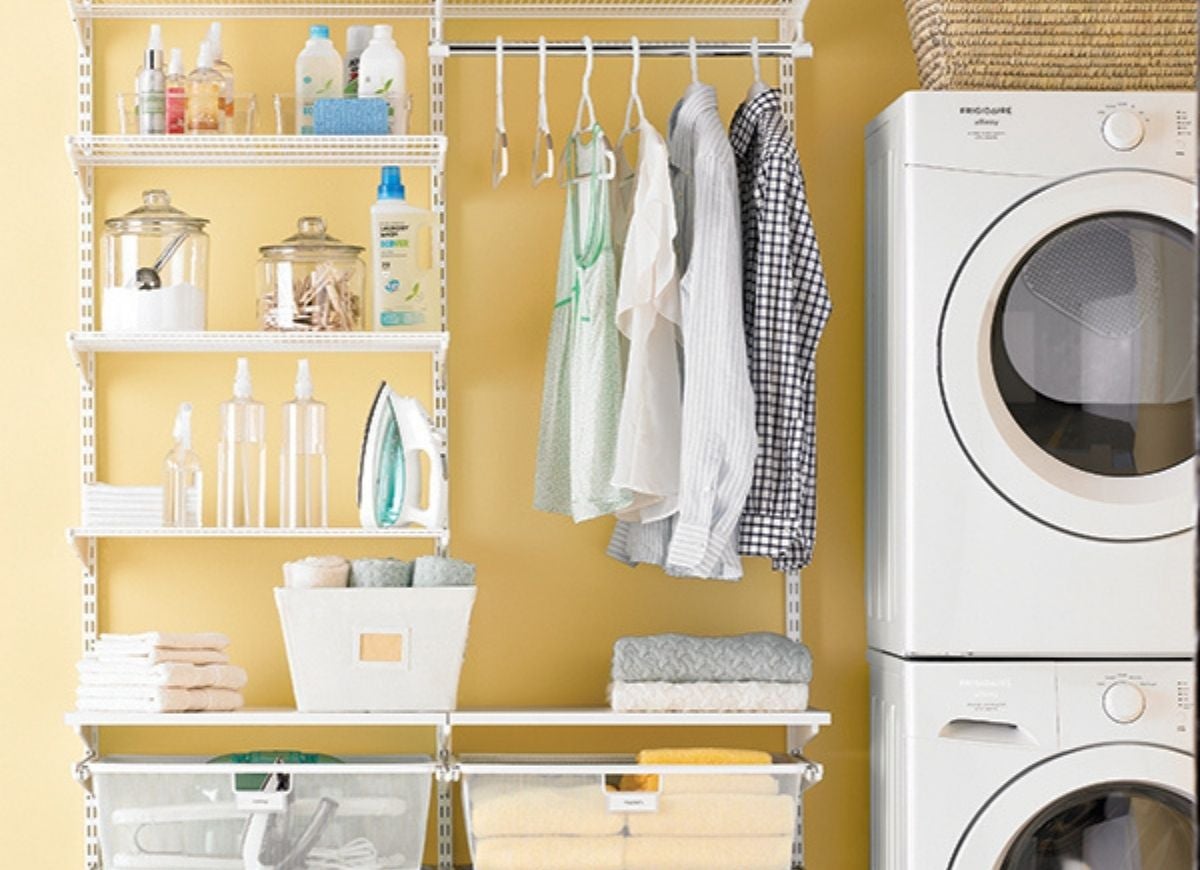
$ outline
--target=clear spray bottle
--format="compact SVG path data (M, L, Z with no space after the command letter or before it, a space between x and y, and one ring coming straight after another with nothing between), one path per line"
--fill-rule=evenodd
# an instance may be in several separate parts
M298 361L294 400L285 403L283 410L283 429L280 462L280 525L285 528L308 527L325 527L327 523L327 460L325 448L326 405L313 399L313 386L307 358Z
M178 409L173 431L174 445L164 460L163 525L169 528L199 528L202 524L201 520L203 475L199 459L192 449L192 436L191 423L192 405L183 402Z
M218 447L217 525L221 527L261 527L265 526L266 472L265 405L253 399L249 363L246 358L238 358L233 398L220 405L220 431Z

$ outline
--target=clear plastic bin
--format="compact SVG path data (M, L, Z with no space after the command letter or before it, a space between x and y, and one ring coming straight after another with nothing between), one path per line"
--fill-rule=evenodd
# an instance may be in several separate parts
M196 757L107 757L89 765L98 804L101 856L105 870L214 868L379 866L419 870L422 864L434 765L428 756L348 757L344 763L281 764L208 763Z
M251 93L235 94L233 122L230 134L235 135L255 135L258 131L258 113L257 96ZM117 97L118 115L121 135L137 135L139 130L137 107L137 95L133 93L118 93Z
M769 765L659 766L639 765L626 756L475 756L461 759L463 800L474 870L763 870L790 870L799 796L806 764L783 761Z

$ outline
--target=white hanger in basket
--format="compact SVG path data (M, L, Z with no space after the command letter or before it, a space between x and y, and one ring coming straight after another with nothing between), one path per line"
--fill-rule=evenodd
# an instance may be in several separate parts
M504 80L503 37L496 36L496 67L495 82L496 86L495 133L492 154L492 184L495 189L509 173L509 155L504 106Z
M548 121L547 94L547 66L546 39L541 35L538 40L538 93L537 126L535 132L532 165L532 185L536 188L541 182L553 178L555 170L555 161L553 140ZM542 167L544 154L544 170Z

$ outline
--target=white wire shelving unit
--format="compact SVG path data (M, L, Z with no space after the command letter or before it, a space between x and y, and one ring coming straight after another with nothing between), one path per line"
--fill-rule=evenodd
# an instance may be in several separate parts
M66 341L80 371L81 486L96 484L96 363L99 355L133 353L427 353L432 358L433 420L445 438L449 433L446 355L448 348L446 185L446 65L451 57L494 51L491 43L457 43L446 40L445 27L449 21L526 19L619 20L667 20L679 22L681 39L687 39L686 22L701 19L774 23L777 33L758 44L759 57L776 60L785 116L795 124L795 61L813 56L803 28L809 0L669 0L634 2L524 2L520 0L390 0L66 0L78 41L77 131L65 143L78 185L79 327ZM370 334L330 335L227 332L111 335L96 330L95 172L110 167L361 167L389 164L429 169L431 206L438 219L436 245L441 283L441 322L439 332L399 336ZM94 125L95 27L107 19L426 19L429 32L430 131L426 136L358 137L218 136L198 138L96 135ZM235 727L378 726L435 728L440 768L436 800L438 870L453 869L452 733L455 728L498 727L754 727L787 728L789 752L801 760L804 748L832 718L819 709L800 713L618 713L606 708L468 710L422 713L306 713L290 709L248 709L231 713L143 714L73 712L65 718L83 740L87 754L75 773L85 783L87 762L98 756L102 728L149 727ZM98 547L103 540L382 538L433 540L442 554L448 549L450 530L282 529L139 529L73 528L67 534L82 563L83 647L88 650L98 634ZM784 597L786 634L799 641L802 629L800 576L787 574ZM85 809L85 870L100 869L97 805L89 792ZM707 57L749 57L753 46L748 42L698 42L697 54ZM650 45L645 57L686 55L686 42ZM803 812L798 812L793 867L804 867ZM583 54L581 42L550 43L549 57ZM597 43L596 55L621 56L631 53L630 45ZM809 762L806 788L821 780L822 767ZM507 43L505 53L522 54L521 44Z

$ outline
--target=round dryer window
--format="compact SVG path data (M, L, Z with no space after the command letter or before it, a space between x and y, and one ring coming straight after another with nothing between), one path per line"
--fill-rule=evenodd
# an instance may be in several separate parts
M1196 279L1192 224L1194 186L1182 179L1148 172L1114 171L1079 176L1051 185L1022 200L996 219L965 258L948 293L939 332L939 381L952 428L972 464L1002 498L1034 519L1071 534L1106 540L1146 540L1187 532L1193 525L1191 466L1196 359L1191 330Z

